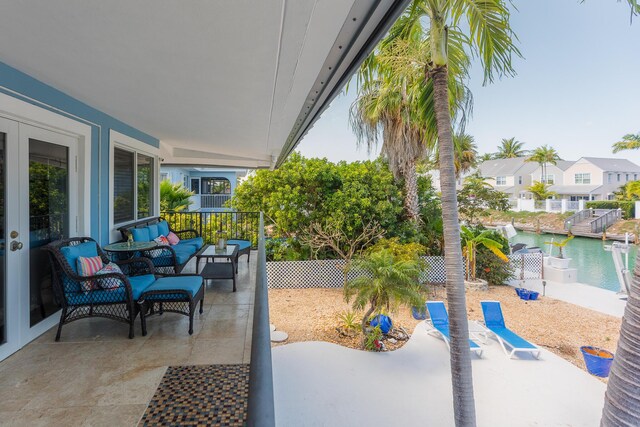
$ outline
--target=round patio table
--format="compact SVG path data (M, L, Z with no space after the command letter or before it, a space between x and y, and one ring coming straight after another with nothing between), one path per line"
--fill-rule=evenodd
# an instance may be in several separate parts
M121 260L130 258L134 256L135 252L149 250L154 248L159 245L154 241L150 241L146 242L121 242L109 244L103 247L104 251L112 253L115 253L116 257Z

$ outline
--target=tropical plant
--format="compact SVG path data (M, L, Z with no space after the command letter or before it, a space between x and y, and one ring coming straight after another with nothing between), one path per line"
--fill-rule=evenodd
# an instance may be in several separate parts
M543 182L538 181L534 181L532 185L527 187L527 191L531 192L535 200L545 200L558 194L557 193L549 190L549 185Z
M557 165L557 161L561 160L556 150L548 145L544 145L533 150L531 154L526 160L528 162L534 162L539 164L541 168L541 182L546 183L548 175L547 172L547 164Z
M550 244L558 248L559 252L559 254L558 258L563 259L564 257L563 249L574 237L572 234L565 239L559 242L554 241L544 242L544 244Z
M499 241L493 239L491 230L474 230L465 226L461 226L461 232L463 248L465 255L466 277L470 282L475 282L477 278L477 268L476 259L478 247L485 247L505 263L509 261L508 257L501 250L503 246Z
M515 139L515 137L505 139L507 138L501 139L500 145L496 154L495 153L495 158L500 159L514 158L523 157L529 152L523 149L524 143Z
M371 329L369 334L365 335L363 342L363 349L370 351L378 351L382 350L382 342L383 334L380 326L376 326Z
M462 80L467 78L466 68L462 69L458 65L465 62L460 59L477 54L483 67L485 83L491 82L496 77L515 74L511 64L512 55L521 55L514 43L515 36L509 24L508 2L501 0L464 0L458 1L436 0L414 0L403 16L399 35L406 34L427 33L423 40L422 51L428 58L423 68L425 72L424 86L430 88L431 97L423 105L423 117L430 117L422 122L435 126L438 144L445 253L445 264L447 271L447 296L451 321L450 334L450 347L454 416L456 425L475 425L475 410L470 355L468 349L468 331L461 243L457 206L455 163L455 153L452 131L452 99L457 99L451 91L450 76L456 76ZM408 62L413 69L420 69L419 63Z
M169 180L163 180L160 184L160 206L162 211L181 211L187 209L193 203L189 198L194 195L194 193L185 188L181 183L172 184Z
M356 312L352 311L344 311L338 315L338 319L341 323L341 327L347 332L352 331L356 331L360 326L358 320L358 316Z
M420 244L415 242L405 243L406 244L400 243L399 238L396 237L392 238L381 238L373 245L368 248L368 252L377 252L383 250L389 250L396 260L407 261L416 260L421 256L426 254L426 248Z
M640 149L640 133L636 134L627 134L622 137L622 140L617 142L613 144L612 149L613 153L617 153L624 150L635 150Z
M614 191L614 193L616 200L623 201L635 201L640 200L640 181L631 181L621 186L618 190Z
M501 285L505 284L514 277L515 268L513 264L509 262L505 262L491 251L483 246L477 247L476 260L476 273L478 278L485 280L491 285ZM490 230L489 237L502 245L504 249L509 248L509 241L501 234L494 230Z
M388 309L392 306L403 304L410 306L419 306L424 303L420 287L417 282L421 269L421 264L418 259L408 260L397 260L389 250L381 250L376 252L369 253L353 261L350 267L351 272L358 273L358 277L348 281L345 286L344 291L345 300L350 303L353 299L352 306L354 310L366 310L362 319L361 326L363 334L367 335L367 323L373 313L379 314L384 309Z
M474 140L473 136L460 132L459 132L453 135L454 153L454 164L456 177L459 177L463 174L469 171L477 165L478 161L478 155L477 146ZM437 164L439 157L439 151L436 145L433 164Z
M484 153L478 157L478 163L481 163L495 159L495 155L492 153Z
M510 205L508 195L501 191L496 190L489 184L485 180L479 173L467 176L464 180L462 189L458 193L457 197L458 203L458 210L462 218L466 220L469 224L474 225L478 222L480 218L490 214L489 209L496 211L506 211L510 209Z

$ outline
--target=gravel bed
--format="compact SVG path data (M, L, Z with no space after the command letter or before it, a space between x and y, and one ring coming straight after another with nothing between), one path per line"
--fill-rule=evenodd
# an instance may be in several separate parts
M560 356L582 369L586 369L579 348L583 345L599 346L615 353L621 323L620 319L565 302L542 296L536 301L523 301L518 298L513 288L506 286L491 286L488 291L468 290L466 294L469 320L482 320L480 300L496 300L501 302L507 326L526 339ZM350 305L345 302L341 289L269 289L270 322L289 334L289 339L283 344L304 341L326 341L357 349L361 349L361 335L346 337L337 332L342 322L338 319L338 314L350 310ZM412 318L410 308L401 307L391 313L395 328L401 326L411 333L419 322ZM431 290L429 299L447 301L443 288ZM394 345L386 345L392 350L401 347L404 342L400 341Z

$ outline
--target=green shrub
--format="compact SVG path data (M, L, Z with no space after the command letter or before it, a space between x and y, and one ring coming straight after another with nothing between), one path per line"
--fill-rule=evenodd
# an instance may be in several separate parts
M635 218L635 201L588 201L585 206L586 208L601 209L621 209L622 211L623 218L627 219L631 219Z
M485 247L478 247L476 257L476 273L478 278L486 280L491 285L501 285L505 284L514 277L514 269L511 263L505 262ZM494 231L488 236L492 239L502 244L502 250L506 255L510 252L508 240L498 232Z

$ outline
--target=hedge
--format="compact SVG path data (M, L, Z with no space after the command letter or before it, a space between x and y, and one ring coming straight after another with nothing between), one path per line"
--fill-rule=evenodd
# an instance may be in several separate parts
M585 206L586 208L601 209L622 209L623 218L627 219L631 219L635 218L635 201L588 201Z

